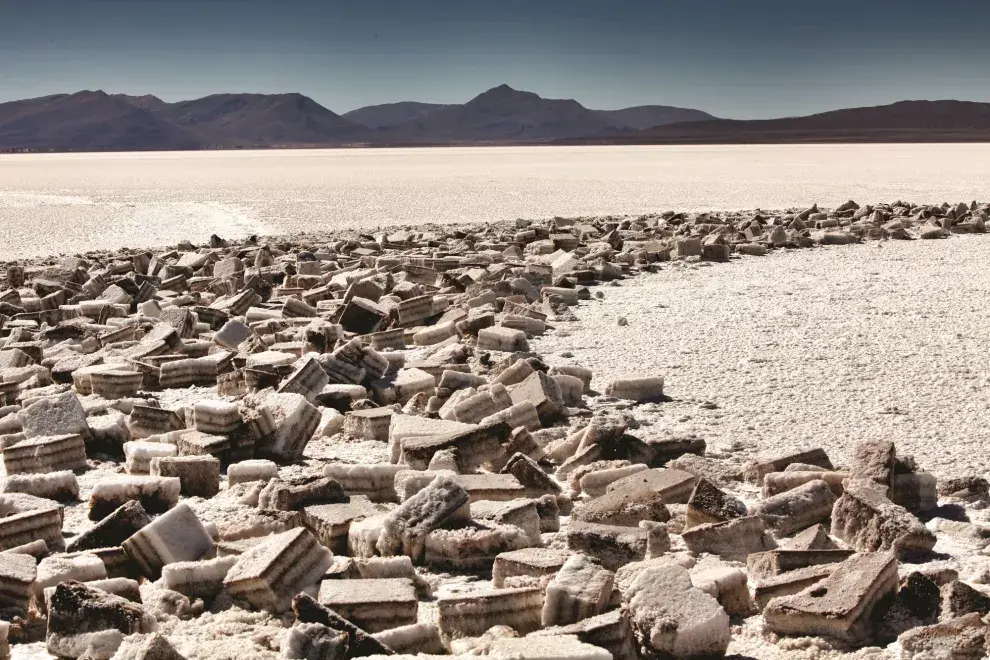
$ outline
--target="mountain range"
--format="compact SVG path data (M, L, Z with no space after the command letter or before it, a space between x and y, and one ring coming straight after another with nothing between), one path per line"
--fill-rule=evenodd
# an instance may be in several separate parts
M301 94L217 94L193 100L170 103L151 95L137 96L91 91L55 95L0 104L0 151L111 151L370 146L541 144L618 144L911 141L982 141L990 139L990 104L959 101L906 101L883 106L837 110L808 116L761 120L718 119L700 110L654 105L612 110L592 110L571 99L549 99L501 84L460 105L404 102L364 107L339 115Z

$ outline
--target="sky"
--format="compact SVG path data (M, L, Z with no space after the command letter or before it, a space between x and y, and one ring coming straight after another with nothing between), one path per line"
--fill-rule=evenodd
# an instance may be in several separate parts
M171 102L222 92L302 92L339 114L364 105L410 100L458 104L502 83L553 98L573 98L590 108L611 109L651 103L699 108L723 118L768 118L913 99L990 100L990 41L983 32L990 23L990 0L833 0L824 3L786 0L321 0L0 0L0 102L91 88L130 94L153 94Z

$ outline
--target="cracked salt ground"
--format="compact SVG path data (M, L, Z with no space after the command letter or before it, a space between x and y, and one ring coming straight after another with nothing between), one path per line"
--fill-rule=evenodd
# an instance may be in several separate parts
M533 346L552 365L579 364L592 370L599 392L612 379L630 373L667 375L666 394L674 400L657 407L637 407L636 415L645 425L642 433L673 436L695 434L708 441L710 450L736 452L743 457L822 446L841 461L858 439L889 438L939 476L990 471L990 455L983 450L990 437L985 421L990 400L990 379L985 368L990 329L984 320L990 301L990 249L979 237L959 236L950 241L886 242L803 251L776 251L765 259L747 258L716 266L675 262L658 273L644 275L604 289L604 300L592 300L577 311L579 323L558 323L560 331L534 339ZM628 327L615 324L619 315L628 319Z

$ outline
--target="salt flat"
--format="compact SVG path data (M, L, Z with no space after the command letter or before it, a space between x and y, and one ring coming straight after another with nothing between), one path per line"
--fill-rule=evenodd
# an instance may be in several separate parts
M875 202L904 198L921 204L990 197L990 144L930 145L808 145L464 148L0 155L0 236L7 259L108 247L173 244L184 238L202 243L213 232L229 237L430 222L466 222L581 215L629 214L669 210L780 208L816 203L833 207L850 198Z
M617 288L604 287L605 300L582 305L576 312L580 320L533 343L553 364L578 364L593 369L599 391L611 379L629 374L666 376L666 393L674 399L646 416L651 424L642 435L680 435L695 433L707 440L711 449L747 456L782 454L793 448L822 447L840 464L857 441L884 437L939 477L990 472L989 377L987 366L990 338L985 312L990 306L990 243L982 236L955 236L943 241L888 242L777 253L764 258L748 257L717 265L667 264L662 272L630 279Z

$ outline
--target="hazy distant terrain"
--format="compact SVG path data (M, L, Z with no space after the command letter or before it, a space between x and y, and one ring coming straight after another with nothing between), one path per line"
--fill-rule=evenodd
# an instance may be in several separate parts
M990 141L990 103L955 101L906 101L883 106L846 109L800 117L760 120L718 119L700 110L654 105L604 111L589 109L573 99L551 99L501 84L462 104L403 102L364 107L340 115L301 94L217 94L193 100L170 103L153 96L110 95L102 91L85 91L0 104L0 151L138 151L261 148L464 145L611 144L689 144L875 142L963 142Z

